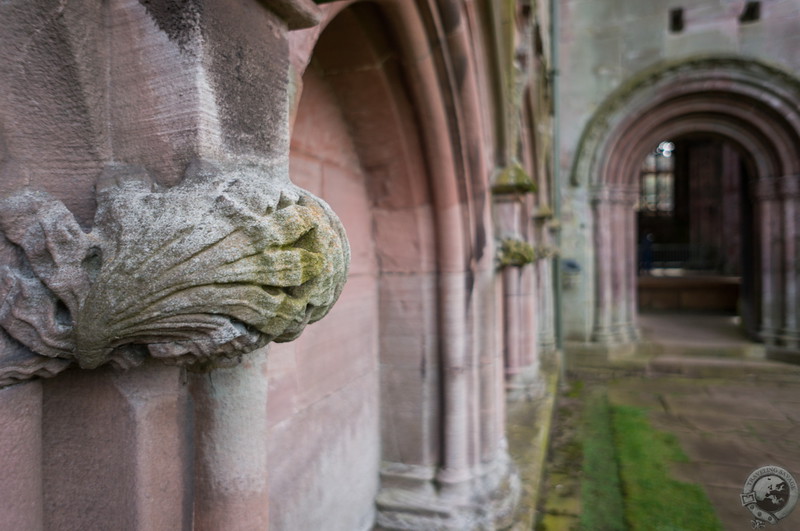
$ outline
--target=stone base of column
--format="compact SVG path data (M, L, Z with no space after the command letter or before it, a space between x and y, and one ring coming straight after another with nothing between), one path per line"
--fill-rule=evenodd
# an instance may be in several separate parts
M547 335L540 335L538 342L538 348L540 353L547 353L556 352L557 348L555 336L549 334Z
M641 331L639 327L635 324L631 323L626 326L626 334L628 341L637 342L642 339Z
M609 346L614 346L630 342L629 329L627 326L615 326L613 327L597 327L593 330L591 338L592 342L600 345Z
M779 336L778 332L775 328L769 327L763 327L759 330L758 335L764 343L766 345L777 345L779 342Z
M542 397L545 391L545 381L541 374L541 370L539 362L520 371L507 380L506 385L506 398L507 402L514 402L522 400L535 400Z
M766 345L766 355L767 359L800 365L800 348L796 347L770 345Z
M800 331L793 329L789 329L787 328L782 331L778 338L779 342L784 348L792 350L800 350Z
M565 343L565 361L567 370L576 370L581 368L600 367L606 367L609 361L629 359L635 355L637 351L638 343L629 341L603 343L595 342L591 343L569 342Z
M456 483L444 482L439 478L428 477L433 471L428 467L407 467L406 473L401 473L402 465L386 465L382 474L382 488L377 497L377 510L376 530L410 530L433 529L445 531L489 531L510 526L520 497L520 480L506 453L503 451L503 457L475 472L470 479Z

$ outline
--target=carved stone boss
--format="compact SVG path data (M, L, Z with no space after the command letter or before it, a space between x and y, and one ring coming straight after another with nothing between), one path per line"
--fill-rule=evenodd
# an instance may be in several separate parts
M0 387L35 376L51 376L72 365L90 369L108 363L125 369L141 363L148 355L175 364L201 369L234 364L242 355L273 341L280 342L295 339L307 324L323 317L340 295L348 271L349 249L342 225L326 204L289 182L285 167L246 162L224 163L197 161L191 164L181 185L161 190L142 168L123 166L110 167L97 184L97 208L93 230L86 234L63 204L45 193L26 190L0 202L0 228L4 235L5 255L13 257L0 267L0 357Z

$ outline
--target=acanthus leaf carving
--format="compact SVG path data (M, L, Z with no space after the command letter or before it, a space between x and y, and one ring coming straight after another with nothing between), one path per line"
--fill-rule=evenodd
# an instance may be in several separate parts
M74 363L89 369L108 363L123 367L139 364L147 355L177 364L198 367L211 367L235 363L240 356L273 341L288 341L296 338L307 324L323 317L338 298L347 275L349 248L340 222L325 203L291 184L280 169L249 163L194 162L180 185L161 191L143 169L127 166L112 166L98 182L95 227L87 234L81 229L70 212L57 200L40 192L25 191L0 202L0 230L25 255L21 263L0 267L0 325L7 335L6 342L23 344L30 351L22 364L18 349L3 349L0 359L0 386L29 376L55 373Z

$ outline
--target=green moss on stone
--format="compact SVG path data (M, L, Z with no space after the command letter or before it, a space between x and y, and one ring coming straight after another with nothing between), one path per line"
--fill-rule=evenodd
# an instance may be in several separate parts
M536 258L536 252L533 246L529 243L521 240L510 238L505 238L500 243L498 254L498 260L500 267L520 267L532 263Z
M548 205L542 205L533 212L532 217L534 220L542 222L548 220L553 219L554 215L553 209Z
M528 174L519 163L513 163L497 173L492 186L492 190L493 194L532 193L536 192L536 185Z

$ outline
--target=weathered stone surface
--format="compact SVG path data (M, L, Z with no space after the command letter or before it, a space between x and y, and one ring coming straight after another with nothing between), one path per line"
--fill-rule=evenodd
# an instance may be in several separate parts
M497 259L500 267L521 267L534 261L537 257L537 251L530 243L520 239L510 238L505 238L500 242Z
M800 9L795 2L761 2L760 20L748 22L740 20L746 2L719 3L705 0L681 6L622 0L570 3L561 8L559 77L560 113L560 143L556 160L564 176L571 172L573 183L562 188L564 211L563 246L582 269L580 280L564 292L564 327L567 338L590 342L597 315L611 313L612 304L598 300L608 287L608 277L620 286L618 307L627 305L628 310L617 312L618 330L635 328L635 272L629 263L635 258L635 217L622 221L596 212L593 220L583 198L594 183L605 185L631 180L646 153L663 140L708 136L728 140L755 165L753 179L795 173L796 141L787 142L779 137L785 130L796 136L797 81L792 78L800 65L796 50L799 37L796 30ZM761 242L781 240L780 256L770 256L769 245L741 250L762 263L754 273L763 288L763 300L756 312L745 299L741 305L745 313L764 315L761 334L767 342L797 325L776 322L779 315L796 315L796 297L791 295L798 278L786 262L797 260L791 245L793 223L783 227L775 208L766 200L756 208ZM611 230L611 236L605 252L586 244L599 232ZM670 31L670 9L683 8L683 27L678 31ZM726 220L722 223L726 235L745 232ZM715 205L725 198L715 193L707 199ZM636 336L633 332L611 334L625 340ZM788 279L777 282L771 267L783 267L777 275ZM702 219L692 215L692 227L700 227ZM625 133L612 139L614 129ZM610 337L605 330L595 337ZM598 149L586 147L607 143Z
M92 233L85 234L62 203L44 194L26 191L2 201L0 229L26 255L17 267L4 267L0 324L8 335L41 357L41 369L32 370L28 359L19 368L13 349L0 365L1 385L25 374L50 374L69 365L62 361L55 367L50 358L75 362L88 369L110 362L125 368L140 363L145 354L179 364L204 366L228 363L270 341L287 341L297 337L306 324L322 318L341 292L347 271L350 252L342 229L329 207L287 182L282 168L240 161L223 163L197 161L188 168L184 182L173 188L160 191L141 168L111 167L98 183L98 208Z
M43 514L42 493L43 488L41 467L42 459L42 391L40 382L30 382L22 385L0 390L0 418L3 428L0 432L0 456L2 460L2 481L0 481L0 514L2 518L1 527L8 529L43 529L44 518Z
M43 480L44 529L135 529L137 518L137 451L134 442L137 438L136 409L115 385L112 369L105 367L94 371L67 370L55 379L43 381L42 436L43 455L41 463ZM168 426L161 426L161 436L166 434ZM168 447L167 441L162 441L162 450ZM14 390L19 386L13 386L7 390Z
M261 349L245 359L242 364L208 373L190 375L190 389L195 406L194 429L195 458L194 467L195 474L192 528L197 531L215 531L221 529L233 531L247 531L268 528L269 508L267 451L269 436L266 422L268 389L266 349Z
M518 162L511 165L498 171L494 178L491 191L495 194L522 194L535 192L537 188L535 183L522 166Z
M271 346L268 363L269 389L267 422L269 429L267 437L269 464L270 529L319 529L349 531L371 529L374 516L374 498L377 490L380 453L378 366L379 310L378 277L371 198L367 191L368 174L362 169L345 121L327 79L313 66L304 77L304 89L295 124L290 163L291 175L294 182L319 194L339 216L351 242L352 260L347 283L336 305L325 319L308 327L297 341Z

